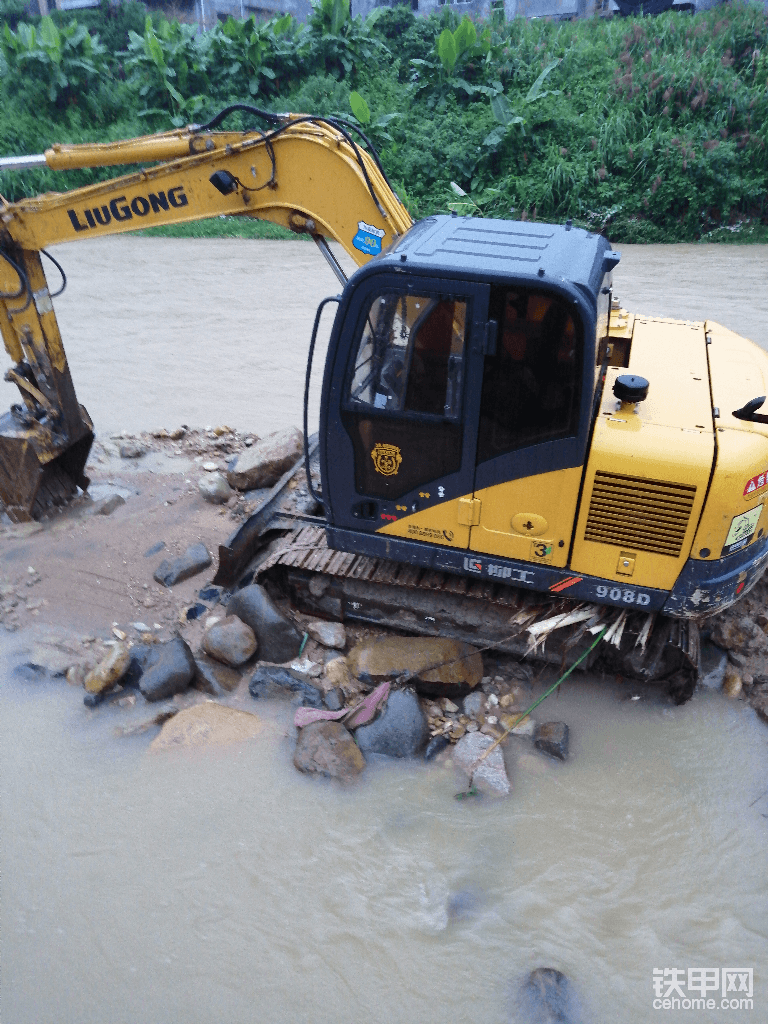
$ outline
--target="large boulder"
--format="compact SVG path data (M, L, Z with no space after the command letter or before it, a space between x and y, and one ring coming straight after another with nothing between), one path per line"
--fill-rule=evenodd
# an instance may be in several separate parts
M293 427L273 433L239 454L234 464L227 473L227 480L230 486L242 491L260 488L270 487L289 469L296 463L303 453L303 435L297 428Z
M155 738L150 747L153 751L164 750L181 747L194 747L206 745L219 745L246 740L259 735L265 728L264 724L256 715L221 705L210 700L179 711L163 724L160 734Z
M440 637L405 637L387 636L382 638L366 640L356 645L346 659L351 672L359 678L366 674L374 681L406 675L410 684L421 694L428 696L462 697L480 683L483 674L482 657L474 647L461 641Z
M198 543L188 547L184 554L174 559L166 559L162 561L153 574L155 580L166 587L170 587L195 575L211 565L212 557L203 543Z
M429 731L427 719L421 707L416 693L410 687L390 693L383 711L375 720L368 725L361 726L355 732L355 740L364 754L371 753L383 754L392 757L413 757L418 755L425 747L429 738Z
M206 630L202 642L204 650L213 658L233 668L242 665L255 654L258 646L253 630L238 617L231 615L215 623Z
M302 636L293 625L279 610L262 587L257 584L252 584L234 593L230 599L227 608L228 614L236 616L253 630L259 645L260 658L269 662L281 663L291 660L298 655L302 642Z
M300 729L294 756L294 765L301 771L338 779L343 782L352 782L365 768L365 759L351 735L338 721L318 721Z
M172 696L185 690L191 683L196 673L196 667L193 655L185 641L179 636L167 642L150 647L144 660L143 669L139 682L139 689L148 701L158 701Z
M256 699L280 697L298 695L303 706L318 708L324 708L323 694L318 688L312 685L308 676L290 669L275 665L260 665L253 674L249 683L249 693Z

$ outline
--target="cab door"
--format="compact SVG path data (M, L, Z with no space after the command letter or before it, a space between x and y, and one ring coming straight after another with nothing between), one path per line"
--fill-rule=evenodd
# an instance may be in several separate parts
M356 289L331 342L337 346L330 383L326 377L324 410L325 472L333 526L462 548L469 545L470 522L466 515L461 523L459 499L470 500L474 482L483 349L487 335L489 286L475 283L415 277L389 272L369 276Z
M511 285L492 288L490 315L498 325L495 347L484 356L470 549L475 552L564 567L567 563L577 506L589 428L590 404L594 381L594 318L587 307L572 296L532 285Z

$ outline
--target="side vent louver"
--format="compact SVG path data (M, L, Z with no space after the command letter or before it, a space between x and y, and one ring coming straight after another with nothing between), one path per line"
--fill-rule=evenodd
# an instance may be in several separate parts
M596 472L585 532L585 540L603 543L675 557L679 556L688 525L696 493L694 486L603 472Z

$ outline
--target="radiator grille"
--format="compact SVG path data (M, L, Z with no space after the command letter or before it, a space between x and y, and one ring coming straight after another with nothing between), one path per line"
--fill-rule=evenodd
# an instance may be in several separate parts
M603 472L596 472L585 532L585 540L603 543L675 557L679 556L689 521L696 491L694 486Z

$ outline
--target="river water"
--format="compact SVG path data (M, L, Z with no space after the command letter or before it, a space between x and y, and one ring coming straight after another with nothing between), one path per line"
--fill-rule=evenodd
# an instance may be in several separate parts
M514 996L531 968L551 965L568 974L578 995L582 1024L643 1024L653 1020L768 1021L766 872L768 732L751 711L707 689L681 708L671 707L652 691L628 690L612 680L577 679L537 714L569 723L573 755L567 764L552 762L515 737L507 755L514 791L506 801L453 799L461 784L450 767L380 761L350 790L303 777L293 767L288 711L278 705L263 710L275 726L254 741L214 750L150 753L150 735L116 739L117 711L85 712L78 693L61 682L32 683L10 673L32 642L26 633L0 638L0 797L2 801L2 983L0 1005L2 1024L205 1024L239 1022L371 1023L526 1022ZM78 391L102 431L223 422L260 433L299 419L304 356L316 298L337 289L313 246L297 243L125 239L58 248L73 276L67 297L90 297L81 311L56 301ZM628 308L693 317L709 315L768 346L765 287L768 253L765 249L674 246L625 249L625 266L635 273L616 287ZM707 1010L653 1009L653 969L735 968L754 971L753 1009L720 1009Z

